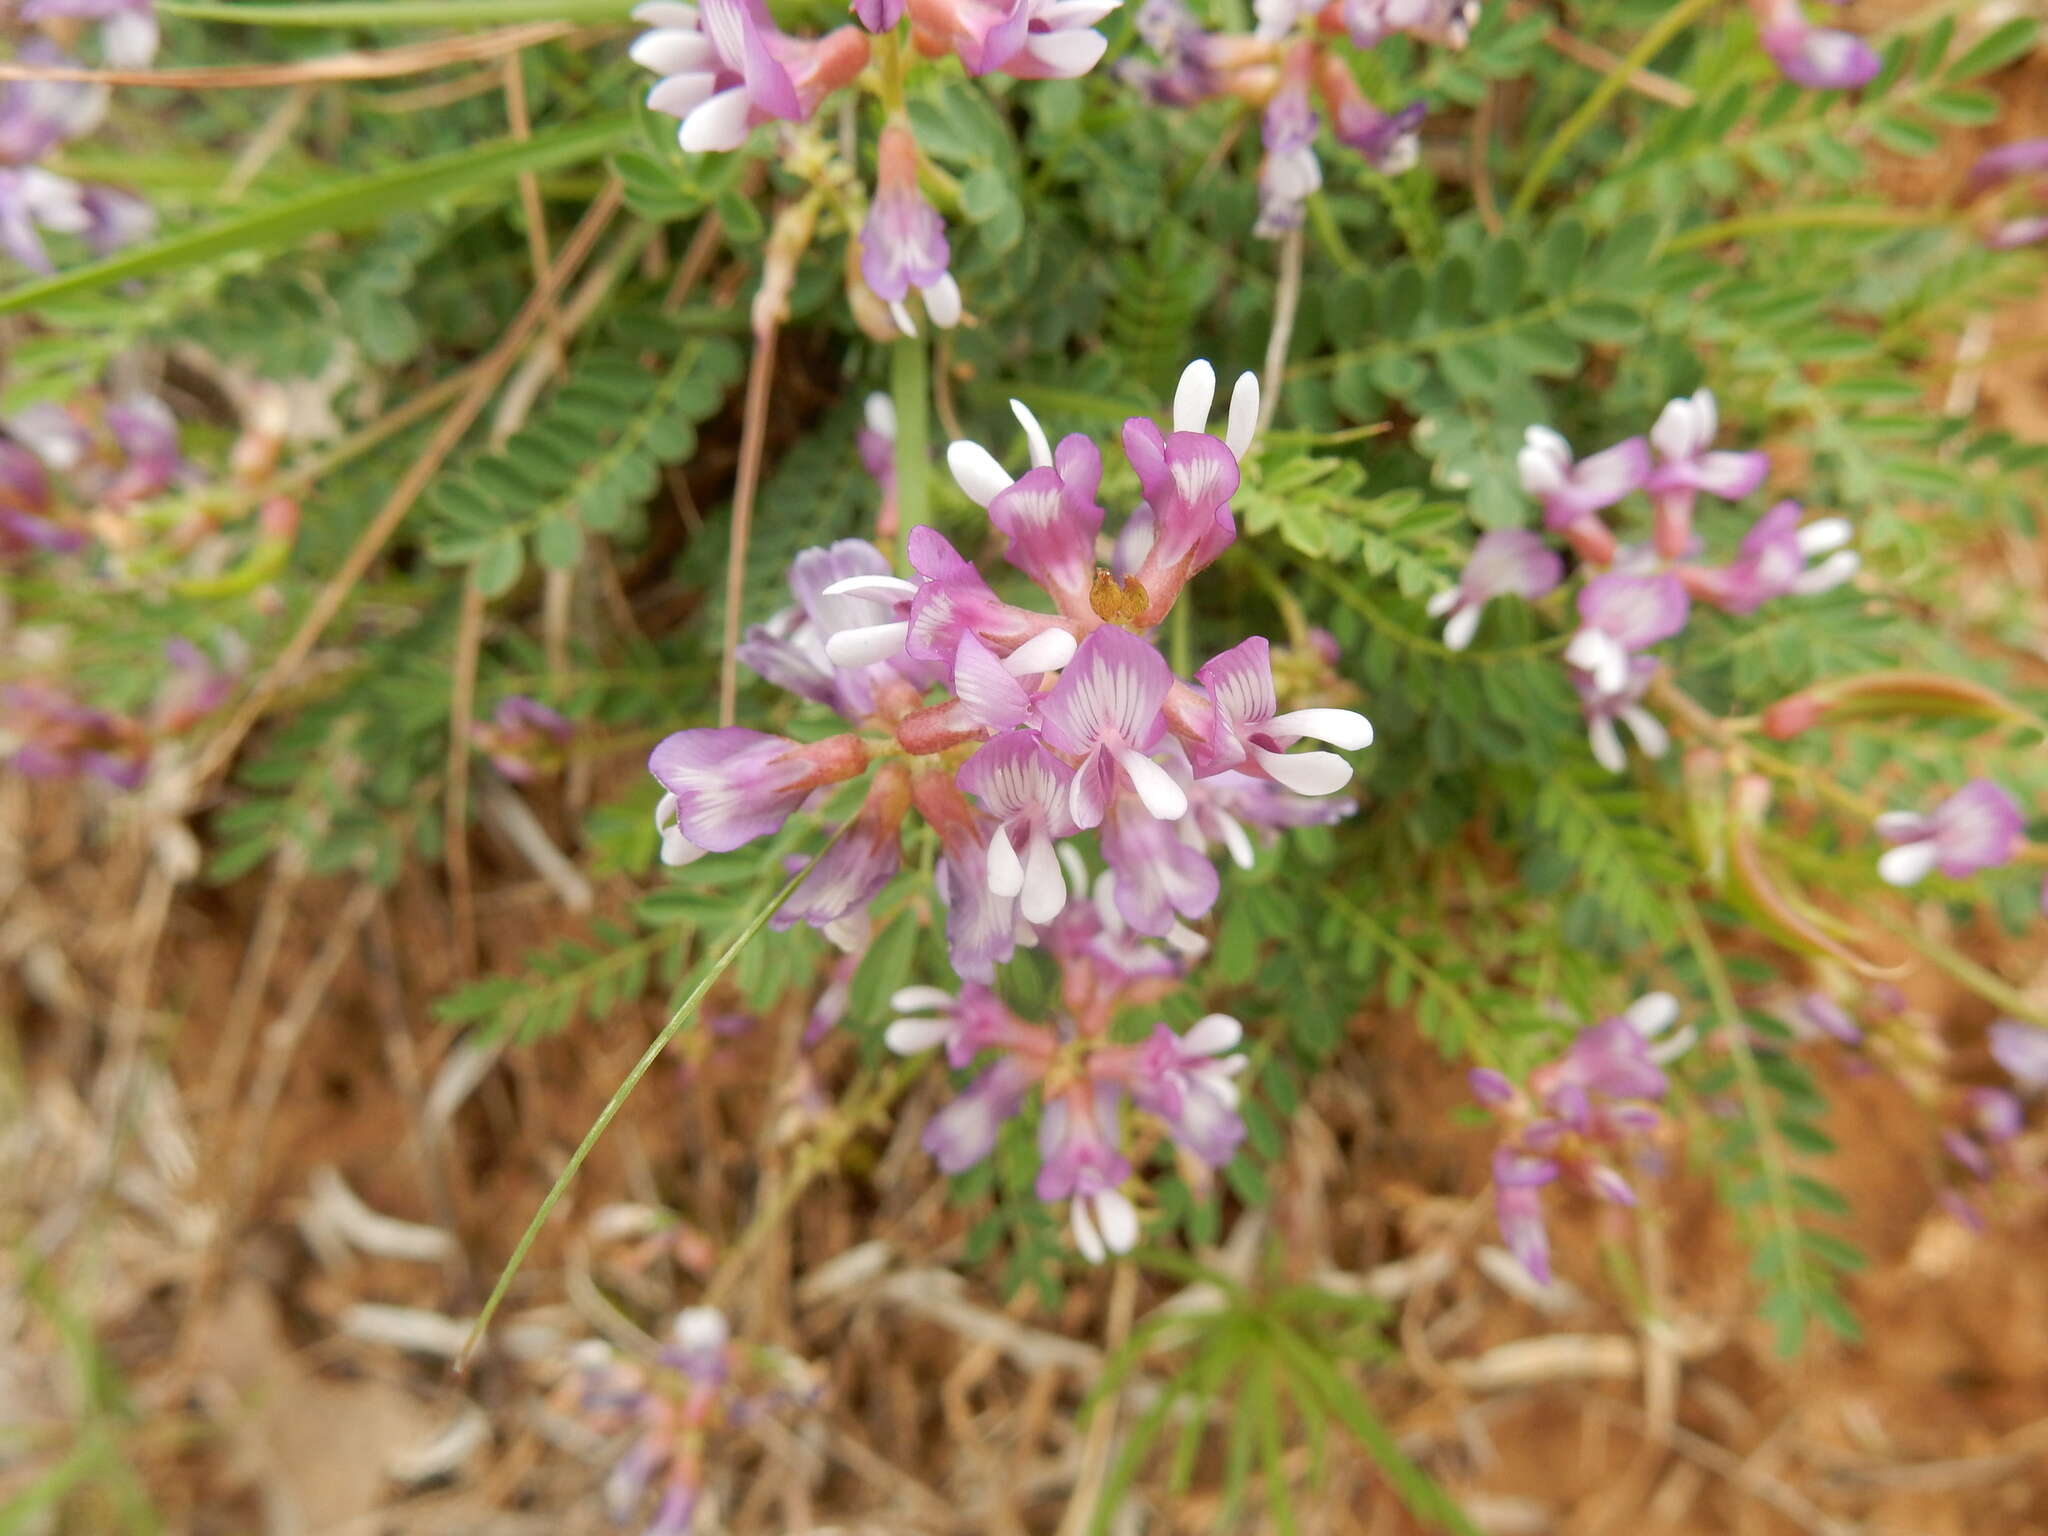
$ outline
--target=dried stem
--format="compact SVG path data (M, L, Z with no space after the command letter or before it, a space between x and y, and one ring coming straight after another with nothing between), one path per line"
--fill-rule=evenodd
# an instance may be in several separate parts
M576 272L623 202L622 187L613 179L588 210L557 263L527 301L501 341L474 370L470 385L317 596L299 627L205 749L194 769L195 785L204 786L228 766L245 737L302 664L412 506L482 412L491 395L542 320L548 304Z
M469 764L476 684L486 599L473 571L465 582L458 621L453 662L444 827L444 852L452 916L454 964L458 977L473 973L477 959L477 942L468 832Z
M493 59L575 34L579 30L560 21L516 26L472 36L456 36L372 51L349 51L282 65L234 65L155 70L106 70L68 65L32 65L0 60L0 81L69 82L198 90L232 88L276 88L333 82L399 78L462 63ZM604 35L598 30L584 29L589 37Z
M1287 232L1280 243L1278 278L1272 326L1265 355L1257 433L1262 436L1275 418L1298 306L1303 271L1304 231L1298 227Z
M733 501L725 588L718 720L721 726L731 727L736 717L738 674L737 648L740 638L748 546L764 448L768 394L772 381L779 322L772 320L758 328L747 381L739 463Z

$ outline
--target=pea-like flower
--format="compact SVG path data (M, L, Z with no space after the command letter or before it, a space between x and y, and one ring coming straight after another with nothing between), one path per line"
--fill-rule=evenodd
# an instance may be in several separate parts
M1452 651L1462 651L1471 644L1486 605L1496 597L1514 595L1533 602L1555 589L1564 577L1563 560L1534 533L1520 528L1486 532L1476 543L1456 585L1433 598L1426 609L1431 618L1445 618L1444 643Z
M1950 878L1961 878L2008 863L2021 845L2024 819L2018 805L2008 792L1992 781L1977 778L1964 786L1926 815L1914 812L1889 812L1877 818L1876 829L1882 839L1895 845L1878 860L1879 877L1894 886L1912 886L1936 870Z
M819 39L800 39L779 31L760 0L645 0L631 14L651 28L630 49L633 60L661 77L646 97L649 109L679 119L678 140L687 153L736 150L754 127L769 121L801 122L809 118L827 94L853 80L868 61L869 43L861 30L847 25Z
M913 288L922 295L926 314L943 329L957 325L961 315L960 291L949 271L950 251L942 219L918 188L918 149L908 128L893 123L882 131L878 153L878 190L860 238L862 276L870 290L887 305L901 332L915 336L917 328L904 302Z

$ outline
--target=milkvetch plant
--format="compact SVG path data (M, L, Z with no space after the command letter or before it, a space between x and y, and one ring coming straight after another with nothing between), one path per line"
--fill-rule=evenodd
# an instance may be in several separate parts
M626 1298L654 1344L576 1356L556 1405L609 1438L611 1511L663 1535L706 1528L751 1429L813 1410L812 1379L766 1348L749 1285L813 1184L862 1165L862 1139L898 1123L945 1261L1001 1294L1189 1276L1222 1301L1107 1346L1166 1374L1103 1487L1151 1476L1164 1415L1246 1371L1217 1508L1241 1529L1247 1476L1284 1512L1310 1475L1292 1443L1339 1425L1421 1520L1470 1525L1371 1411L1386 1318L1320 1279L1292 1224L1293 1120L1338 1090L1402 1097L1419 1033L1464 1104L1428 1197L1466 1202L1541 1301L1561 1279L1645 1330L1668 1324L1611 1236L1669 1243L1679 1181L1715 1187L1777 1347L1856 1331L1860 1214L1825 1181L1828 1091L1845 1062L1905 1086L1930 1218L1986 1228L2020 1210L2038 1162L2048 1012L2011 959L2041 928L2048 728L2029 593L1983 574L1985 548L2034 536L2048 447L1981 424L1975 407L1998 305L2039 285L2041 146L2004 128L1999 73L2037 45L2031 21L1889 20L1779 0L1551 9L1404 0L1227 6L1155 0L857 0L848 8L708 0L485 17L456 0L150 5L36 0L7 17L0 87L0 752L33 798L69 793L185 882L191 828L211 880L413 882L446 896L444 1024L515 1052L654 1006L666 1015L532 1217L476 1321L482 1341L530 1252L597 1142L655 1069L773 1035L776 1168L716 1169L747 1212L661 1309ZM524 955L487 919L500 856L533 873L550 931ZM1893 201L1888 160L1948 151L1973 168L1937 199ZM255 80L308 93L258 134L234 94ZM1231 1231L1262 1244L1255 1281L1204 1270ZM1972 1002L1937 1019L1906 1000L1934 975Z

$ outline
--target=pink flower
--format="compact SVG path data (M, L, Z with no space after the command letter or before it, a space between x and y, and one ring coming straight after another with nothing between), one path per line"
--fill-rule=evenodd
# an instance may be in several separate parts
M868 61L868 41L857 28L843 27L821 39L799 39L780 32L759 0L703 0L700 5L677 0L646 0L633 11L634 18L652 27L630 49L633 60L662 77L646 97L650 109L680 119L679 143L691 153L738 149L752 128L766 121L803 121L829 92L853 80Z
M1747 616L1770 599L1790 595L1815 595L1832 589L1851 579L1861 564L1858 554L1843 547L1852 537L1848 522L1840 518L1826 518L1801 526L1799 503L1788 500L1777 503L1757 521L1741 542L1739 559L1722 569L1690 565L1679 572L1693 596L1733 614ZM1817 565L1807 563L1816 555L1825 556Z
M1535 533L1522 529L1493 530L1479 537L1456 585L1431 600L1426 611L1434 618L1445 618L1444 643L1452 651L1463 651L1475 636L1485 605L1497 596L1516 595L1533 602L1553 591L1563 578L1563 561Z
M1219 1168L1228 1163L1247 1134L1239 1110L1238 1078L1249 1059L1235 1049L1244 1037L1241 1024L1226 1014L1209 1014L1178 1036L1164 1024L1156 1024L1150 1038L1132 1053L1129 1083L1134 1104L1163 1121L1176 1142L1209 1167Z
M1598 576L1581 588L1576 602L1582 625L1564 651L1567 662L1589 674L1600 693L1620 693L1629 685L1632 656L1680 632L1685 626L1691 605L1684 584L1675 574L1635 575L1616 572Z
M870 290L887 304L900 330L911 337L918 333L904 301L913 287L923 295L927 316L943 329L957 325L961 314L960 290L949 272L950 250L941 218L918 188L918 149L909 129L894 123L884 128L878 147L878 190L860 238L862 276Z
M1136 1208L1118 1186L1131 1175L1131 1166L1116 1145L1121 1090L1110 1084L1098 1084L1092 1089L1080 1084L1044 1105L1039 1127L1040 1168L1035 1187L1040 1200L1071 1199L1070 1224L1079 1251L1091 1263L1102 1263L1109 1253L1126 1254L1135 1247L1139 1229Z
M1642 438L1632 438L1577 462L1568 441L1549 427L1533 425L1526 429L1524 442L1516 461L1523 490L1543 502L1546 529L1569 538L1582 557L1599 566L1612 562L1615 549L1613 536L1595 515L1642 487L1649 470L1649 448Z
M1050 452L1035 417L1017 401L1011 403L1030 440L1033 467L986 502L991 523L1009 538L1005 559L1051 595L1064 617L1092 622L1088 598L1097 566L1095 543L1106 514L1096 500L1102 473L1101 455L1090 438L1070 433Z
M2018 1084L2028 1091L2048 1090L2048 1028L2009 1020L1999 1020L1990 1026L1989 1043L1992 1056Z
M689 843L706 851L726 852L775 832L813 790L860 775L867 765L867 749L856 736L839 736L808 744L740 728L704 728L673 733L654 748L649 760L650 772L675 799L676 823Z
M1033 733L1016 731L1000 735L978 750L958 771L959 787L975 798L994 821L986 862L990 888L996 895L1019 898L1019 911L1031 923L1047 923L1059 914L1069 896L1053 841L1078 831L1069 807L1074 771L1054 756Z
M1022 79L1075 78L1091 70L1107 50L1107 38L1091 28L1118 7L1122 0L908 0L914 36L920 51L932 57L949 51L958 55L971 76L1001 71Z
M1926 816L1911 812L1889 812L1877 818L1876 829L1883 839L1895 845L1878 860L1879 877L1894 886L1911 886L1936 869L1949 878L1960 878L2008 863L2021 844L2024 820L2018 805L2007 791L1987 779L1972 780Z
M1322 707L1279 713L1270 662L1270 644L1264 637L1253 636L1209 661L1196 674L1214 709L1214 720L1196 765L1203 774L1233 768L1273 781L1301 795L1329 795L1343 788L1352 779L1351 765L1332 752L1287 753L1286 748L1305 736L1348 750L1361 750L1373 743L1371 722L1355 711Z
M1868 83L1883 67L1879 55L1863 40L1847 32L1815 26L1806 17L1798 0L1757 0L1763 17L1760 35L1761 44L1788 80L1805 88L1828 90L1853 89Z
M1120 782L1129 782L1150 814L1165 820L1177 819L1187 811L1186 795L1166 770L1147 756L1166 732L1162 706L1174 680L1166 662L1151 645L1122 629L1104 625L1086 638L1041 706L1043 736L1055 750L1080 759L1069 788L1071 818L1078 828L1099 827Z
M1717 404L1711 391L1703 388L1691 396L1668 401L1651 431L1650 440L1660 459L1644 482L1656 501L1654 544L1658 554L1669 560L1686 555L1691 543L1693 510L1697 495L1703 491L1727 501L1739 500L1757 490L1768 472L1769 457L1761 452L1714 451L1709 448L1718 430Z

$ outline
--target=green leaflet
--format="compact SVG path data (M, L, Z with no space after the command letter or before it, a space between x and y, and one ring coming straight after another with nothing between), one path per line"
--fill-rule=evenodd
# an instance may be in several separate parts
M630 118L623 114L544 130L525 141L509 140L454 152L369 175L350 178L17 287L0 294L0 314L28 310L119 283L189 268L234 253L288 245L316 233L364 228L384 222L396 212L535 172L595 158L615 147L630 132Z

